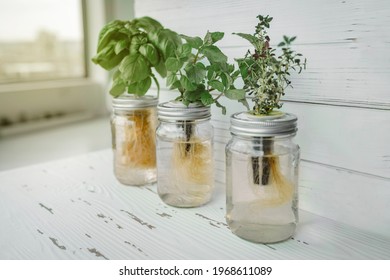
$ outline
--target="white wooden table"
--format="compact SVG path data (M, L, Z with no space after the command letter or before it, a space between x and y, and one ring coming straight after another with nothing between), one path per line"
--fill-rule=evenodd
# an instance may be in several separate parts
M126 187L117 182L112 171L112 150L104 150L76 157L7 171L0 173L0 259L175 259L390 259L390 239L359 231L353 228L300 210L300 222L296 235L288 241L270 245L256 244L240 239L231 233L225 222L225 194L224 185L218 184L212 201L203 207L187 209L173 208L162 203L157 194L155 185L144 187Z

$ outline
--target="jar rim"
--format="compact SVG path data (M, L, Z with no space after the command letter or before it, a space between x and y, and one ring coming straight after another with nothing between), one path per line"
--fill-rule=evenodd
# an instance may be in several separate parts
M158 102L158 98L154 96L148 95L141 96L126 94L125 94L113 99L112 102L113 109L127 109L138 108L153 107L157 106Z
M210 119L211 115L210 107L197 102L198 103L191 103L187 106L179 101L174 100L162 103L157 106L158 118L164 121L186 121L205 120Z
M239 113L232 114L230 119L231 123L230 130L231 134L236 135L254 137L268 137L295 134L297 130L297 118L294 114L288 113L284 113L272 116L257 116L248 112L237 112Z

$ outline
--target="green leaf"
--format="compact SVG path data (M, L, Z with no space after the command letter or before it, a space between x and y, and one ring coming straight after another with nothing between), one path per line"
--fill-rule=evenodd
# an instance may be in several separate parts
M184 44L178 47L178 54L179 58L185 58L187 59L190 54L192 49L190 45L186 43L187 44Z
M163 28L163 27L159 22L154 19L150 17L145 16L145 17L138 18L133 20L132 22L137 28L141 28L145 30L148 34L148 32L152 32Z
M185 91L183 95L184 99L190 102L194 102L199 101L201 92L200 92L197 90L193 91Z
M224 84L221 82L217 80L212 80L208 82L208 85L217 90L220 92L223 92L225 87L224 88Z
M200 99L203 105L208 106L214 103L214 100L211 94L207 91L203 91L201 94L201 95Z
M110 22L103 27L99 33L98 44L97 52L99 52L109 44L113 42L114 41L116 42L128 38L128 36L125 32L124 27L124 22L119 20L115 20Z
M155 46L156 46L163 56L164 61L165 60L170 57L174 57L177 49L182 44L179 35L175 32L172 31L168 29L162 29L155 32L151 32L147 34L149 41Z
M182 66L182 65L181 61L176 58L172 57L170 57L166 60L165 65L167 70L170 71L175 72L179 70Z
M189 64L185 69L188 78L192 83L199 84L200 84L206 76L207 71L206 70L206 69L199 64Z
M218 63L226 63L227 61L227 56L223 54L221 50L218 47L214 46L205 46L201 51L207 58L211 64Z
M192 37L184 35L181 34L180 36L185 40L186 40L189 45L193 48L195 49L199 49L203 44L203 40L199 37Z
M226 89L231 88L229 87L233 84L233 80L232 77L228 74L224 72L220 74L220 76L223 84Z
M215 43L220 40L223 39L224 35L224 33L222 32L211 32L211 34L212 42Z
M197 89L197 85L190 82L190 80L185 76L181 76L180 81L181 84L183 88L187 90L188 91L193 91Z
M149 89L151 85L152 81L151 77L147 77L146 79L130 84L127 89L128 93L137 94L135 95L142 96L146 94L146 93Z
M128 55L128 51L124 50L120 53L119 54L115 54L115 46L116 42L113 42L108 45L92 58L92 62L99 65L105 69L110 70L116 67L121 62L124 57Z
M123 80L121 79L117 79L113 84L109 92L112 96L117 97L124 93L126 86Z
M142 45L140 46L139 51L144 57L146 57L149 62L154 66L158 64L159 62L159 55L157 50L152 44L148 43L144 45Z
M169 87L175 83L177 80L178 82L178 79L175 72L168 72L166 80L166 86Z
M156 71L158 72L160 76L164 78L165 77L167 76L167 70L164 62L161 58L158 64L154 66Z
M118 41L115 45L115 54L119 54L122 51L128 47L129 42L126 40L122 40Z
M241 89L230 89L225 92L225 96L230 99L235 100L241 100L245 98L245 90Z
M247 108L245 109L250 110L249 104L248 103L246 99L247 98L242 98L244 99L240 99L237 101L241 103Z
M239 36L247 40L257 49L258 49L258 40L260 40L256 37L250 34L240 33L232 33Z
M137 82L146 79L150 74L151 76L151 70L148 62L144 56L143 56L139 53L134 53L129 55L124 58L119 66L119 70L120 70L122 74L122 78L126 81Z
M226 107L219 103L219 101L215 100L215 103L217 107L222 109L222 114L225 115L226 115Z

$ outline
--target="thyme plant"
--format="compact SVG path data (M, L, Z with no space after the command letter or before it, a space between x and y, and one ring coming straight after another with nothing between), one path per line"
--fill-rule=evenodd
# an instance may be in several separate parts
M282 51L278 56L277 49L270 47L270 38L267 31L273 18L269 16L258 15L259 23L255 26L255 34L233 33L249 41L253 45L254 50L248 50L244 58L236 59L244 82L244 89L248 95L252 96L252 100L254 104L252 113L256 115L269 115L275 108L278 109L282 107L280 100L285 93L285 89L291 85L290 74L290 70L301 72L306 66L306 59L302 59L302 54L298 53L291 49L291 44L296 38L296 36L293 37L283 36L283 41L276 46Z
M290 73L291 70L301 72L306 66L306 59L302 58L302 54L298 53L291 49L291 43L295 41L296 36L291 37L283 36L283 41L278 44L279 52L270 45L270 38L267 31L273 18L269 16L257 16L259 21L255 28L254 34L238 33L234 33L250 42L253 46L253 50L248 50L243 58L236 59L244 84L243 88L247 94L251 96L254 103L253 111L249 112L257 116L281 114L273 110L282 108L281 97L285 95L285 91L287 87L291 86ZM278 160L273 154L273 150L274 142L273 137L258 137L253 140L255 150L262 150L263 156L260 162L259 157L251 157L254 185L267 185L273 180L279 190L288 190L288 184L280 184L284 181L279 169ZM261 163L261 171L259 171Z

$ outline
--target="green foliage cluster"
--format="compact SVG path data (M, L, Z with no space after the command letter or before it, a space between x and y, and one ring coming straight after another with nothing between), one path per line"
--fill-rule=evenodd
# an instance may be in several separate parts
M181 101L186 105L195 102L199 102L206 106L208 106L215 103L217 107L221 108L224 115L227 109L217 100L222 96L245 103L245 90L234 88L234 81L240 74L239 70L235 70L234 64L228 64L228 57L214 44L224 37L224 33L220 32L207 32L204 38L196 37L191 37L184 35L180 35L184 42L176 51L174 56L167 59L165 64L168 71L167 80L167 86L171 89L176 89L180 92L180 96L176 99ZM215 90L219 93L215 98L211 93Z
M289 45L297 38L284 36L283 41L278 44L278 47L281 48L281 54L276 56L276 49L270 47L270 40L267 31L273 18L268 16L264 16L258 15L259 22L256 27L254 34L236 33L235 34L249 41L255 49L252 51L248 50L244 58L236 59L244 82L244 89L248 94L253 96L254 107L252 112L256 115L268 115L272 112L274 108L281 108L280 98L285 94L285 88L292 85L289 77L291 69L300 73L306 66L306 59L302 59L302 54L294 52Z
M117 97L125 92L142 96L147 92L151 85L153 79L159 89L159 84L152 69L155 69L158 74L162 77L166 77L167 71L165 64L166 60L175 54L176 50L181 44L181 40L177 33L165 28L157 21L149 17L143 17L128 21L114 20L103 27L99 35L97 53L92 59L92 61L107 70L115 70L113 74L113 84L110 90L110 94Z

